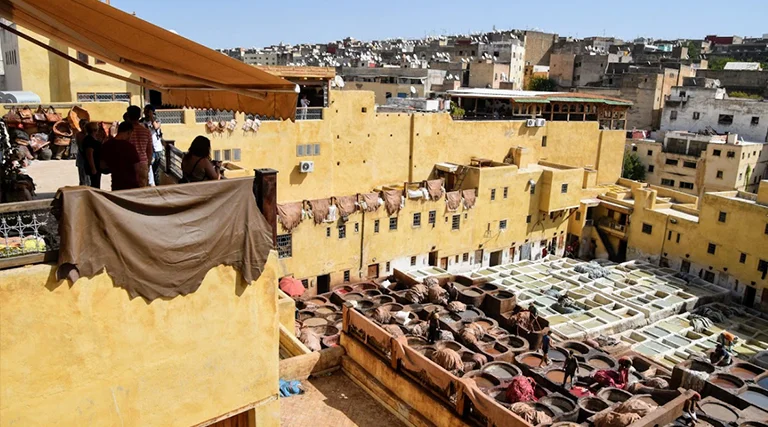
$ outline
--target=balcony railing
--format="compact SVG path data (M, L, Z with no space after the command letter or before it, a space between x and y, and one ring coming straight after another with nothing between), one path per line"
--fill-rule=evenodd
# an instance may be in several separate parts
M181 164L183 156L183 152L174 145L172 141L166 141L166 145L160 156L160 169L167 175L177 180L177 181L181 179L183 175L181 167Z
M610 218L604 217L598 221L598 225L621 233L626 233L626 225L620 224L616 221Z
M205 123L210 120L214 122L229 121L235 118L235 113L232 111L224 111L208 109L199 109L195 111L195 119L196 123Z
M0 268L6 268L33 263L54 260L57 255L60 241L58 231L58 222L51 210L52 198L36 201L0 204Z
M296 120L323 120L323 111L325 107L298 107L296 110ZM277 121L281 119L270 117L260 117L259 119L262 121ZM254 118L253 114L246 117L252 119Z

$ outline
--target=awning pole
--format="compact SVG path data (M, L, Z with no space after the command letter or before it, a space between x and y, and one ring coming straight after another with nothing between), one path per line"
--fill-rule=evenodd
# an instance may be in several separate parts
M0 28L10 32L42 48L82 67L90 71L124 81L142 87L146 87L164 92L167 92L167 89L153 84L136 80L113 73L108 71L93 67L56 49L41 42L36 39L0 22Z

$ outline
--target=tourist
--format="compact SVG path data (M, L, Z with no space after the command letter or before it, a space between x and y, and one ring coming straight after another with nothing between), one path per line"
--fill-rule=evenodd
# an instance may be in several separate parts
M717 339L717 343L723 345L728 352L733 352L733 347L736 341L737 341L737 337L733 334L724 330L722 333L720 333Z
M144 109L144 116L142 119L142 123L150 132L152 136L153 155L150 169L151 178L155 184L159 184L159 172L160 160L163 149L162 141L163 137L160 120L155 116L155 107L150 104L147 104Z
M710 356L710 361L713 365L718 366L727 366L732 363L732 359L731 355L725 348L722 344L718 343L714 352Z
M308 100L306 95L303 95L301 100L300 101L301 108L300 113L300 120L306 120L307 118L307 114L308 108L310 104L310 101Z
M694 426L698 420L696 412L697 408L703 411L699 404L699 400L701 399L700 393L694 392L693 396L684 402L683 411L683 417L686 421L686 425L690 426Z
M149 179L150 167L153 157L154 150L152 140L152 135L149 130L140 123L142 112L141 108L137 106L129 106L126 112L126 116L128 120L133 126L133 130L129 142L134 145L140 160L140 168L143 170L142 177L139 182L141 188L149 185Z
M566 359L564 362L564 374L563 387L565 387L567 382L568 382L570 378L570 386L572 389L578 367L578 361L572 351L569 350L566 355Z
M541 361L539 366L548 365L550 362L548 355L551 343L551 330L548 330L546 334L542 337L541 344L541 349L543 357Z
M86 127L89 122L83 118L79 123L81 131L76 134L74 143L70 145L70 157L73 153L71 152L75 150L74 154L75 160L75 165L78 171L79 181L79 186L90 186L91 184L88 174L86 160L84 154L84 149L83 145L85 137L87 136L86 131Z
M142 161L130 139L134 129L133 123L127 122L122 122L118 127L116 136L107 140L101 147L101 158L102 170L107 169L111 172L112 187L112 191L131 189L141 187L140 181L142 177L146 179L146 164Z
M439 323L439 317L438 312L434 311L429 315L428 338L428 343L433 344L440 339L440 335L441 331Z
M95 137L99 129L99 124L96 122L89 122L84 127L86 135L82 143L83 155L85 159L85 163L88 177L90 182L90 186L94 188L100 189L101 179L100 163L101 153L101 142Z
M182 159L181 167L183 176L181 182L187 183L192 182L199 182L209 180L219 180L219 175L210 158L211 146L210 141L207 137L201 136L197 136L193 141L188 151Z

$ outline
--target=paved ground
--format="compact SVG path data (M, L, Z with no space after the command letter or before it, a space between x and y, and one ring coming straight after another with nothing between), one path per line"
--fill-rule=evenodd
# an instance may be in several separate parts
M301 395L280 399L281 409L281 427L326 427L376 426L397 427L404 426L404 424L339 370L330 375L301 382L306 392Z
M37 199L52 198L60 187L69 186L77 186L79 183L78 173L74 160L50 160L46 161L34 160L26 169L28 175L32 177L36 185ZM101 188L108 190L111 188L111 179L109 175L102 176Z

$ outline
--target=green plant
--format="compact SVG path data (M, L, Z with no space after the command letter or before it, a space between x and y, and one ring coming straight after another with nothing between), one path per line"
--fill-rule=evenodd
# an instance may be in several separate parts
M465 113L464 109L452 103L451 105L451 109L450 113L453 118L460 118L464 117Z
M728 62L735 62L736 60L730 57L718 57L709 59L708 64L708 69L713 70L723 70L725 66Z
M628 179L639 181L644 181L646 172L645 166L641 163L637 154L633 152L627 152L624 157L622 173L622 177Z
M557 86L556 82L553 79L545 77L533 77L530 81L527 89L534 91L555 91Z
M697 60L700 59L700 55L701 51L700 47L694 42L693 41L689 41L686 46L688 49L688 55L689 59L693 60Z
M761 96L757 94L751 94L744 92L740 91L736 91L728 94L730 98L734 98L755 99L762 99L762 96Z

